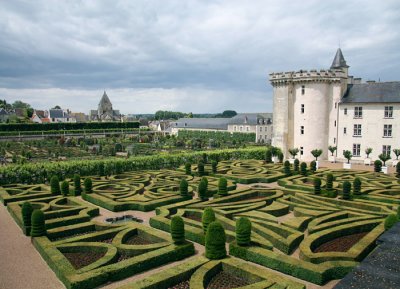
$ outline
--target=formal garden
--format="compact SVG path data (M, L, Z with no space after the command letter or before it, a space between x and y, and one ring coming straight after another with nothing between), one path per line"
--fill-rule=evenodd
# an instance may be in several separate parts
M333 280L342 279L375 248L377 238L397 222L400 214L400 176L373 172L319 168L303 163L271 162L271 152L261 148L248 148L236 150L220 150L164 156L149 156L121 160L89 161L41 164L39 169L34 163L0 170L1 178L0 199L27 238L31 238L36 249L67 288L93 288L140 274L147 271L148 275L123 284L121 288L305 288L312 284L322 287ZM120 214L126 212L129 218L116 218L111 223L101 212ZM152 270L170 264L165 270Z

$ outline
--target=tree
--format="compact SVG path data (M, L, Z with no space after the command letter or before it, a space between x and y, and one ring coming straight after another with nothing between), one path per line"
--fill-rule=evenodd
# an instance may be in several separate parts
M316 161L311 161L310 164L310 170L312 173L316 173L315 172L317 169L316 165Z
M300 166L300 172L302 176L307 176L307 164L304 162L302 162Z
M367 148L366 147L365 152L367 156L368 159L370 157L368 156L372 153L373 149L371 148Z
M223 196L224 196L228 195L227 184L227 179L222 177L222 178L219 179L218 186L218 195Z
M79 175L77 174L75 174L73 179L74 185L74 195L77 196L81 195L82 190L81 185L81 179Z
M64 197L68 196L69 192L69 182L65 180L61 183L61 192Z
M187 196L188 196L188 183L186 179L182 179L180 183L180 187L179 185L180 191L180 195L184 197Z
M90 178L86 178L84 181L84 190L86 194L88 193L92 193L92 180Z
M337 147L336 146L329 146L328 149L331 153L331 155L332 157L334 153L337 149Z
M235 233L236 231L236 243L240 246L247 246L250 244L251 240L251 226L252 228L251 222L248 218L244 217L240 217L240 218L236 220Z
M284 163L284 170L285 176L289 176L291 175L290 162L286 160Z
M214 211L213 211L212 207L206 207L203 212L202 219L202 221L203 231L206 236L206 233L208 229L209 224L215 221L216 220Z
M381 161L383 162L383 166L386 166L386 161L390 160L391 158L390 154L382 154L384 153L381 154L378 156Z
M272 153L270 149L268 149L267 148L265 157L266 163L271 163L272 161Z
M311 154L315 157L315 161L318 161L318 156L319 158L322 154L323 150L319 149L315 149L311 151Z
M187 175L191 175L192 171L191 173L191 163L187 162L186 164L185 162L185 174Z
M347 159L347 163L350 163L351 157L352 159L352 154L349 150L345 150L343 153L343 156Z
M21 212L23 221L24 228L27 229L31 227L31 217L33 212L33 208L30 202L24 202L22 206Z
M334 179L333 174L329 173L328 173L326 177L327 178L326 183L326 189L328 190L332 190L333 186L333 181Z
M205 174L204 163L203 161L199 161L198 166L197 164L198 175L200 176L204 176Z
M289 149L289 152L292 156L292 158L296 158L297 153L298 155L299 149L297 148L291 148L293 149Z
M41 209L37 209L33 211L31 219L31 234L30 232L31 237L38 237L45 236L46 234L45 221L45 217L43 211L39 210Z
M360 178L358 177L356 177L353 182L353 191L354 195L357 195L361 194L361 187L362 183Z
M396 174L399 179L400 177L400 163L399 161L396 165Z
M207 198L208 182L202 179L199 184L198 187L198 195L201 200L206 200Z
M222 225L219 222L215 221L210 224L206 234L205 241L205 256L212 260L216 260L224 258L227 255L226 250L226 237L224 229Z
M217 168L218 162L214 160L211 162L212 169L212 173L215 174L217 173Z
M59 195L61 192L59 181L58 177L56 176L52 176L54 177L51 177L50 181L50 185L51 193L54 195Z
M342 190L343 195L343 199L346 200L350 200L351 196L351 183L349 181L345 181L344 183L343 181L343 192Z
M382 162L380 160L376 160L374 163L374 172L381 172L382 166Z
M393 151L396 156L396 159L397 161L400 155L400 149L393 149Z
M183 244L185 241L185 236L184 223L183 219L179 216L173 216L171 220L171 236L175 244L180 245L178 244Z
M299 169L300 161L297 159L295 159L294 162L294 168L293 170L295 174L298 174L299 173Z
M319 178L314 178L314 194L319 195L321 192L321 179Z
M237 112L233 110L225 110L224 112L223 110L222 117L227 118L231 118L237 115Z

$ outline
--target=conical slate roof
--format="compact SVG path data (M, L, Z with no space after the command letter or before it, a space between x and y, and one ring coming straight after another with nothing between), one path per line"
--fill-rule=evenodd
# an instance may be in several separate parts
M338 49L335 56L331 66L331 69L340 68L348 68L349 66L347 65L341 50L339 47Z
M107 105L111 104L111 102L107 95L105 91L104 91L103 95L100 101L99 106L104 106L106 103Z

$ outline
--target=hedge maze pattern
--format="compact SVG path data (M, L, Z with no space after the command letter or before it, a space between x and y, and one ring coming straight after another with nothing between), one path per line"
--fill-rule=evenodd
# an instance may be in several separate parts
M218 163L217 172L213 175L211 164L205 164L205 174L208 180L207 199L198 199L197 188L201 180L197 165L192 164L190 176L186 174L184 165L175 170L146 171L127 173L106 177L92 177L94 192L81 195L83 199L94 205L82 201L81 197L52 195L48 185L6 185L0 188L0 198L25 234L29 235L29 228L24 227L21 206L28 200L34 208L44 211L47 236L33 238L35 246L57 275L68 288L91 288L143 272L170 262L184 259L195 253L193 243L174 244L169 234L172 216L180 216L184 220L186 240L205 245L205 236L202 221L204 208L212 208L217 221L224 227L229 248L229 257L221 260L210 260L201 255L121 288L219 288L240 288L306 288L300 281L296 281L292 277L320 285L334 279L341 279L375 248L375 241L385 230L384 223L386 216L395 213L400 202L400 181L394 176L368 172L319 169L316 173L285 175L282 164L267 164L263 161L247 160L243 161L223 161ZM136 210L157 212L150 220L151 227L133 222L111 225L93 221L93 217L98 216L99 209L96 205L112 211ZM235 240L235 223L241 216L251 220L251 243L246 246L238 245ZM361 182L361 192L350 193L349 201L342 197L343 182L348 181L352 184L357 177ZM228 179L228 195L218 195L218 182L221 177ZM241 261L248 261L284 273L286 277ZM188 182L188 194L180 194L180 183L183 178ZM318 195L314 193L314 178L321 179L321 191ZM333 175L332 188L328 188L326 180L329 173ZM278 181L276 185L266 184Z

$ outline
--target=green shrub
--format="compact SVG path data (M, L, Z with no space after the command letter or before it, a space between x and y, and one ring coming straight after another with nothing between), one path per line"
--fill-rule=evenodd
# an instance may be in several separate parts
M361 187L362 183L359 177L356 177L353 182L353 192L356 196L357 195L361 194Z
M302 162L300 166L300 171L301 175L306 176L307 176L307 164L304 162Z
M210 224L206 234L205 241L205 256L212 260L216 260L224 258L227 255L226 250L226 237L224 229L222 225L219 222L215 221Z
M92 190L92 182L91 178L86 178L84 181L84 190L86 194L94 192Z
M186 179L182 179L180 183L179 189L181 197L182 196L188 196L188 183Z
M295 159L294 162L294 169L293 169L296 174L300 173L299 172L299 167L300 163L298 159Z
M204 179L202 179L199 184L198 187L198 195L201 200L206 200L207 198L208 182L203 180Z
M202 218L202 222L204 235L206 235L209 224L215 221L216 220L214 211L213 210L211 207L206 207L203 212Z
M191 169L191 163L187 162L186 164L185 162L185 173L186 175L190 175L192 174Z
M313 181L314 187L314 194L319 195L321 192L321 179L319 178L314 178L314 183Z
M73 179L74 185L74 194L75 196L79 196L80 195L82 191L81 184L81 179L79 175L77 174L75 174Z
M396 215L395 214L391 214L387 216L384 223L385 229L386 230L387 230L393 227L398 221L398 219Z
M397 216L400 221L400 204L397 208Z
M267 149L266 153L265 154L265 159L266 163L272 163L272 153L270 149Z
M287 159L284 163L284 172L285 176L290 176L291 174L290 163Z
M351 183L348 181L344 181L343 184L343 190L342 192L344 201L345 200L350 200L351 196Z
M24 202L22 206L21 215L22 213L23 224L25 228L26 228L31 226L31 217L33 212L33 208L30 202Z
M50 185L51 193L54 195L59 195L61 192L59 181L58 177L56 176L52 176L54 177L51 177L50 181Z
M329 173L328 173L326 177L326 188L327 190L331 190L333 187L333 181L334 179L333 174Z
M310 164L310 171L313 173L315 173L316 169L317 171L316 165L316 161L311 161Z
M171 220L171 236L175 244L180 244L184 243L185 239L184 221L183 220L180 216L173 216Z
M281 162L282 164L284 157L283 153L279 151L278 153L277 151L277 156L280 164Z
M315 149L311 151L311 154L315 157L315 161L317 161L319 156L321 156L323 151L324 150L319 149Z
M200 176L204 176L205 174L204 162L200 161L198 164L198 175Z
M244 217L240 217L242 218L237 219L236 224L235 231L236 229L236 241L239 246L247 246L250 244L251 238L251 222L248 218Z
M399 161L396 165L396 175L399 179L400 177L400 163Z
M41 210L37 209L33 211L31 219L31 234L30 232L31 237L37 237L44 236L46 235L45 222L45 218L44 214Z
M61 192L64 197L68 196L69 194L69 182L65 180L61 183Z
M379 160L376 160L374 163L374 172L381 172L382 164L383 163Z
M105 169L104 162L99 162L98 167L98 175L101 176L105 176Z
M227 185L227 179L225 178L220 178L218 184L218 195L222 196L226 196L228 194Z
M215 174L217 173L217 168L218 162L214 160L211 162L212 169L212 173Z

